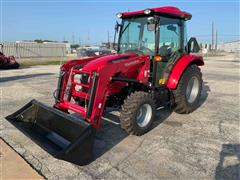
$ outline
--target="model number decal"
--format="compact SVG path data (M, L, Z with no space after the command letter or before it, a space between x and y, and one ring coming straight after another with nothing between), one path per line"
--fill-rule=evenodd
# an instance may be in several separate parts
M138 64L139 61L137 60L133 61L132 61L128 63L125 63L125 66L129 66L133 65Z

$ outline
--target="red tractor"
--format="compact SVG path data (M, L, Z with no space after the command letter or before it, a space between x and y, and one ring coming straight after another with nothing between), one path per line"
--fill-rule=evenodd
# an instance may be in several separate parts
M4 48L3 44L0 44L0 69L17 69L19 68L19 64L16 61L14 56L5 56L3 50L3 46Z
M202 75L199 66L204 66L203 57L193 54L199 51L199 47L195 38L191 38L187 43L186 26L186 21L191 19L191 14L180 10L175 7L160 7L137 11L120 13L116 15L123 20L116 25L116 34L119 33L117 54L103 55L85 59L79 59L70 61L61 66L58 86L54 94L56 101L53 107L49 107L35 100L33 100L18 111L6 118L22 125L26 126L34 132L39 132L41 137L45 137L59 146L61 150L55 156L77 164L86 164L92 158L92 152L96 130L100 128L104 112L107 107L117 107L120 111L120 122L122 127L128 134L141 135L149 131L152 124L155 118L156 111L161 107L169 105L174 108L175 112L183 114L191 113L198 107L202 86Z

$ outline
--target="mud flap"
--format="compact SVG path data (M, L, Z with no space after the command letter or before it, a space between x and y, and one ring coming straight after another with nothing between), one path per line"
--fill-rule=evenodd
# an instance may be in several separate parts
M10 122L23 132L51 154L57 158L65 160L79 165L83 165L87 164L91 161L92 157L94 142L96 131L94 127L90 124L77 117L71 115L60 111L54 108L45 105L35 100L33 100L27 104L23 107L14 113L6 117Z

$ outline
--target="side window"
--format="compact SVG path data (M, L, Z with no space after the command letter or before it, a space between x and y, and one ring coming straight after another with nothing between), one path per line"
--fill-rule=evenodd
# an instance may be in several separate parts
M169 56L174 52L180 49L181 44L180 43L180 24L180 20L171 18L161 17L160 20L160 32L159 49L160 55L165 56Z
M188 39L187 34L187 30L186 21L183 21L184 35L183 34L184 38L184 47L188 46L187 45Z
M122 50L135 49L137 49L139 44L139 39L140 27L140 23L136 22L125 22L123 28L125 31L122 36L121 38L121 42L120 46Z
M143 33L142 41L142 45L143 47L148 49L152 51L153 54L151 55L154 55L155 49L155 36L154 31L149 31L147 28L147 22L144 26Z

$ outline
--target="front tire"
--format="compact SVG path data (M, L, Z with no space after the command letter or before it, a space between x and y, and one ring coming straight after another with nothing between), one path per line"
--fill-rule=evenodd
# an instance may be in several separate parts
M120 121L122 128L126 130L127 133L137 135L139 136L145 133L150 130L152 123L155 118L155 113L156 109L155 104L153 100L149 94L144 92L135 92L128 96L127 98L124 102L120 115Z
M176 113L183 114L187 114L192 112L198 107L201 94L202 86L202 74L199 67L196 65L190 65L183 74L177 87L173 92L174 97L175 101L175 106L174 110Z

